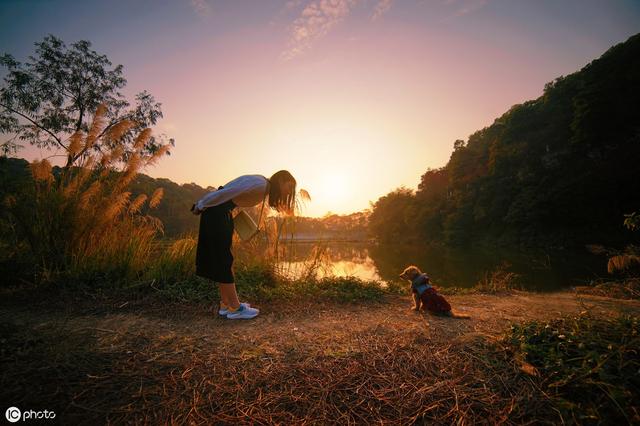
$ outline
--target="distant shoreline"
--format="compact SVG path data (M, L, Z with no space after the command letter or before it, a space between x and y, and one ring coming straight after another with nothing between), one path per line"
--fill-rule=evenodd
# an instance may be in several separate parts
M377 241L374 239L369 239L347 238L342 239L340 238L302 238L296 237L292 238L282 237L278 240L299 243L374 243Z

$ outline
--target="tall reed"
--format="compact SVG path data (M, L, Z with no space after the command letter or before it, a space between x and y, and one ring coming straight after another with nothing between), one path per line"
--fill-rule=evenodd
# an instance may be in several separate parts
M27 243L38 280L49 280L63 276L69 278L87 278L99 275L115 279L129 279L141 273L149 259L155 236L163 230L159 220L141 212L146 203L151 208L157 206L163 196L161 188L148 198L145 194L132 199L127 187L142 168L154 164L167 150L169 146L163 146L152 154L144 153L143 148L151 136L150 129L142 131L135 141L133 152L124 156L122 138L136 123L126 120L106 130L106 109L100 105L88 132L77 132L68 139L68 151L74 155L82 153L73 167L60 169L52 167L47 158L30 164L33 182L9 207L17 225L16 230ZM97 139L102 139L101 150L95 149Z

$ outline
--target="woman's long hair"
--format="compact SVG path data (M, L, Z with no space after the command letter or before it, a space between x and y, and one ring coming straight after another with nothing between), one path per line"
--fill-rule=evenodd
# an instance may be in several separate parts
M269 206L277 210L278 212L290 215L294 214L296 199L296 180L291 174L291 173L285 170L280 170L271 176L270 180L269 199ZM292 183L290 190L285 191L283 188L284 184L289 182Z

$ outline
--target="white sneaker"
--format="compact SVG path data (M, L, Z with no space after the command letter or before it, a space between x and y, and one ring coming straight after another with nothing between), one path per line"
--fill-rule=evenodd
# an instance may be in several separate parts
M220 303L220 307L218 313L221 316L226 316L229 312L228 306L227 306L222 303ZM248 303L241 303L240 306L250 307L250 304Z
M255 317L259 314L259 310L255 308L252 308L248 306L245 306L241 305L236 311L228 311L227 319L250 319Z

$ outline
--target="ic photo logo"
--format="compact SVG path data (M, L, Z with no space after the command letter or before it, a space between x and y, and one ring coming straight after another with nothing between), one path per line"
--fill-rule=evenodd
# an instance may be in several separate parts
M12 423L18 422L21 418L21 410L16 407L10 407L6 410L5 414L7 421L11 422Z
M22 412L19 408L15 407L9 407L5 413L6 420L11 423L15 423L21 420L24 421L35 419L39 420L44 419L54 419L56 416L55 412L47 410L39 411L30 410Z

